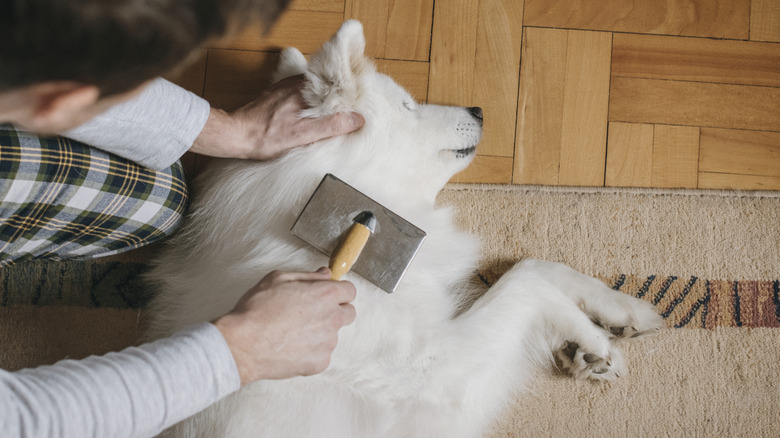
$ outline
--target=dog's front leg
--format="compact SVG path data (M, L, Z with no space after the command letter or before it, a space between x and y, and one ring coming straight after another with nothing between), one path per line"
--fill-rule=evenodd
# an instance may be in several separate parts
M539 369L551 365L554 353L564 369L576 377L597 380L611 380L626 371L619 348L614 341L622 336L632 336L638 333L651 333L661 326L662 321L649 304L610 289L601 282L557 263L529 260L516 265L468 309L457 317L437 335L441 349L431 367L430 379L426 388L432 400L438 398L453 407L450 423L456 436L480 436L512 395L522 388Z
M549 306L549 300L539 300L540 295L561 295L548 290L550 286L527 270L515 268L505 275L468 309L444 325L433 336L431 358L419 400L438 405L438 422L428 424L423 436L474 437L483 436L512 395L522 388L541 366L548 366L552 361L549 344L544 335L544 312L539 307Z

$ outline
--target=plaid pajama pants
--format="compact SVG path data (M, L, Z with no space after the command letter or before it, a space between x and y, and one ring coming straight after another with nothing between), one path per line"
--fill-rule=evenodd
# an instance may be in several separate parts
M181 221L188 199L183 170L179 162L164 171L153 171L116 156L62 137L43 137L17 130L9 125L0 125L0 267L31 259L61 259L88 258L110 255L136 248L160 239L171 233Z

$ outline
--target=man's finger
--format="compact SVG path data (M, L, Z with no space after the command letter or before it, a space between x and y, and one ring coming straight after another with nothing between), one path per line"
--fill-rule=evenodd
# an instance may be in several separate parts
M343 314L343 325L348 325L354 322L356 318L356 310L353 305L346 303L340 306L342 310Z
M349 133L361 128L366 120L359 114L354 112L341 112L313 119L308 119L306 123L310 124L304 132L300 132L302 136L308 136L309 138L302 139L302 144L309 144L319 140Z
M345 281L339 281L339 296L338 294L339 303L344 304L352 302L356 298L357 292L355 286L351 282Z
M275 271L269 274L272 279L279 282L308 281L321 281L330 279L330 270L324 267L314 272L298 271Z
M360 113L352 112L346 113L342 112L330 116L335 120L332 123L334 136L352 132L362 127L366 121Z

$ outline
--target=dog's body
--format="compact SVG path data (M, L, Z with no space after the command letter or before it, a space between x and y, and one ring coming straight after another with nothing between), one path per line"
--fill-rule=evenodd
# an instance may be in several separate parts
M468 165L481 134L481 113L477 109L418 105L391 79L375 72L365 55L361 24L349 21L308 63L297 50L283 51L278 78L305 72L307 83L305 94L311 116L348 110L360 112L367 122L360 131L294 151L269 163L220 162L204 177L187 228L176 236L150 275L163 289L151 307L156 336L167 334L188 324L209 320L229 311L244 292L264 274L275 269L306 271L328 264L326 258L289 233L292 224L323 175L329 171L426 231L429 235L395 293L389 295L351 273L348 278L357 286L357 321L342 329L329 369L318 376L254 383L168 432L176 436L231 437L473 437L485 434L510 397L523 387L540 367L549 366L555 354L564 368L579 378L611 379L623 371L623 363L610 331L626 336L655 329L662 323L650 305L610 289L600 282L555 263L528 260L516 266L471 305L472 279L479 257L479 241L455 229L450 209L434 209L435 196L452 175Z

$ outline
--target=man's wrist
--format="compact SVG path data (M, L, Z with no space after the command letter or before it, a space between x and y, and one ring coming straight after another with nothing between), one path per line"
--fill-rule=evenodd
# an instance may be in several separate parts
M239 324L234 315L226 314L211 322L222 335L232 355L237 368L241 383L242 386L251 382L248 377L246 367L242 358L242 352L236 338L236 334L239 329L237 324Z
M230 114L221 109L211 108L208 119L201 132L194 141L189 151L203 155L226 158L247 158L247 152L243 147L246 143L246 138L239 124L232 118Z

